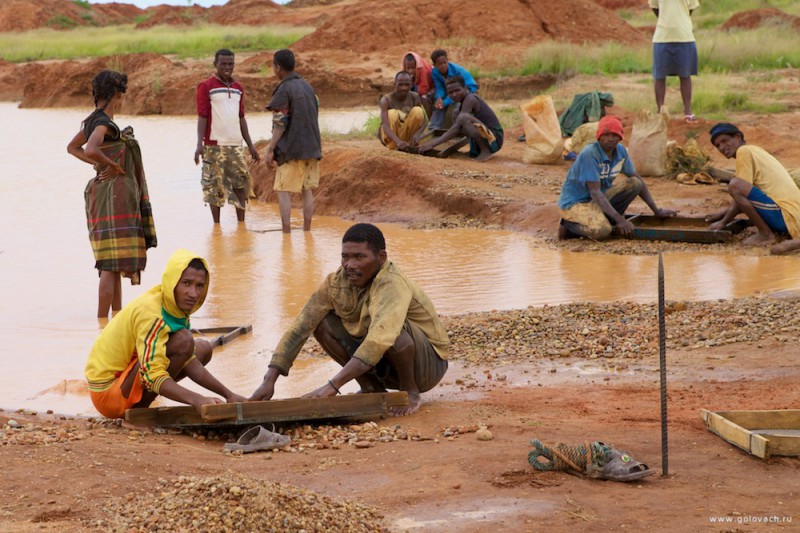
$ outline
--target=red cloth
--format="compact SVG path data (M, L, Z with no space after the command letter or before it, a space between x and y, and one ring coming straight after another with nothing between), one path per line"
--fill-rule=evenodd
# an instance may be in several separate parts
M417 53L409 51L404 54L401 60L401 66L400 70L405 71L405 63L404 59L406 55L410 54L415 58L416 66L415 83L417 87L417 93L421 95L426 95L431 91L434 85L432 74L432 66L428 63Z
M623 125L621 120L618 116L612 115L606 115L600 119L597 129L597 140L604 134L609 133L617 134L621 139L623 136Z

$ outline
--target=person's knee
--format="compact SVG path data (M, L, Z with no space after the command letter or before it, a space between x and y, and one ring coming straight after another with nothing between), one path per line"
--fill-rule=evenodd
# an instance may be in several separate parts
M598 227L585 228L585 235L590 238L600 241L607 240L611 236L613 229L609 222Z
M387 354L391 357L413 357L415 345L413 339L409 333L404 330L403 329L392 346L387 350Z
M750 184L741 179L737 178L732 178L728 184L727 189L729 193L733 196L740 195L745 197L749 194Z
M204 339L196 339L194 342L194 354L200 363L204 366L208 365L212 358L213 352L213 347L210 342Z
M634 192L638 195L641 191L643 187L643 183L641 179L635 176L628 176L626 183L626 188Z
M195 340L191 333L188 329L183 329L170 334L166 346L166 353L169 358L179 357L188 358L194 353L195 347Z
M314 338L323 346L325 341L333 338L330 323L328 317L326 317L320 322L314 330L313 333Z

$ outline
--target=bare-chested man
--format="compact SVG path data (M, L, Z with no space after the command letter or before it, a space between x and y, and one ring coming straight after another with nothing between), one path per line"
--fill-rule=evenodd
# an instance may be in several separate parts
M464 79L459 75L446 79L447 94L452 100L461 104L460 110L454 119L453 126L445 132L442 136L435 138L420 146L419 152L423 153L459 135L467 135L470 139L470 156L479 161L486 161L496 153L503 146L503 129L496 115L486 102L478 96L467 89Z

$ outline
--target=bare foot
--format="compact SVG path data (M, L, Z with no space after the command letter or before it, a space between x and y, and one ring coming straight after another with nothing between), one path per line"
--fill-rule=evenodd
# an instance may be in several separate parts
M771 247L771 253L777 255L783 255L791 253L800 250L800 240L794 239L792 240L786 240Z
M485 150L480 152L478 156L475 159L475 161L482 162L484 162L494 157L495 153L493 153L487 150Z
M390 414L393 416L406 416L414 413L418 411L421 405L421 398L419 393L414 393L408 392L408 398L409 402L407 406L396 407L390 408Z
M755 234L747 238L742 241L742 245L751 247L760 246L771 244L775 242L775 238L774 234L764 235L760 233Z

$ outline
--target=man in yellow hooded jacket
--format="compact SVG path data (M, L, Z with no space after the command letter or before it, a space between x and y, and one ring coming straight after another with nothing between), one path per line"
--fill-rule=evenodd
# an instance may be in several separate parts
M212 345L206 340L193 338L190 329L189 316L201 307L207 295L210 277L205 260L186 250L177 250L168 260L161 284L152 288L129 303L111 320L95 341L85 368L85 373L94 407L104 416L111 418L123 418L126 409L134 407L148 407L159 394L176 401L194 406L199 412L201 405L223 403L219 398L204 396L181 386L176 382L187 376L197 384L225 398L228 403L247 400L230 391L205 368L212 356Z

